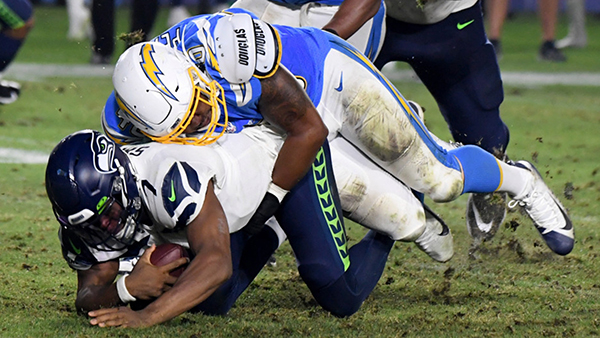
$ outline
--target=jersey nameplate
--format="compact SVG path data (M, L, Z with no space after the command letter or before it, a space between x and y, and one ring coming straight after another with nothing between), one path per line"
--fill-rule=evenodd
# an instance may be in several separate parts
M279 39L271 26L259 20L253 20L251 16L246 14L236 14L221 17L215 26L214 37L216 55L221 73L228 82L236 84L248 82L254 74L259 77L267 77L273 74L277 67L279 59Z

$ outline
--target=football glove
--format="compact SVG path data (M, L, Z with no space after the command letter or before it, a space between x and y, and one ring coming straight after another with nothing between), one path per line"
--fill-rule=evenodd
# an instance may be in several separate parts
M260 232L264 227L267 220L273 216L278 209L283 199L288 191L271 182L266 193L254 214L249 221L246 226L244 226L243 230L250 235L254 235Z

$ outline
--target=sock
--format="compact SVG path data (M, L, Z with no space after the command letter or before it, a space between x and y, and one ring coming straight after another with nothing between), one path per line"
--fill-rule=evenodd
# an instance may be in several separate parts
M467 145L447 152L456 157L461 165L464 177L464 182L463 193L486 193L496 191L502 182L502 172L498 164L499 162L495 157L481 148L471 145Z
M523 195L529 187L531 181L533 177L530 171L526 169L519 167L500 161L498 161L502 172L502 180L500 185L498 191L506 192L513 197Z

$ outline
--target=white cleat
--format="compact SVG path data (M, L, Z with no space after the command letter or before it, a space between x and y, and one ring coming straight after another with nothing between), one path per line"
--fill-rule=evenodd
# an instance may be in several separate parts
M425 204L424 206L426 218L426 224L425 229L421 236L415 240L416 245L433 259L439 262L446 262L450 260L454 254L453 247L453 237L450 230L440 217L434 213Z
M572 251L574 244L574 232L572 224L566 210L544 182L540 174L532 164L526 161L517 161L515 165L530 171L533 177L529 184L529 187L522 196L515 196L508 206L512 208L518 205L524 208L550 249L560 255L566 255Z

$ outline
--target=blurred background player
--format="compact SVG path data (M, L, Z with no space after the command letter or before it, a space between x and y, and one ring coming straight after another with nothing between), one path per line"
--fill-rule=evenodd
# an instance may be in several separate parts
M91 24L91 12L89 7L84 0L66 0L66 5L69 22L67 37L69 40L80 41L88 38L92 38L93 34Z
M578 48L584 48L587 44L587 35L585 27L585 23L586 19L585 14L585 0L567 0L568 33L566 37L557 41L555 45L559 49L571 47Z
M115 48L115 0L93 0L91 13L94 36L92 55L90 63L104 65L112 63L112 58ZM133 43L140 41L146 41L151 32L157 16L159 7L159 0L133 0L131 4L131 17L130 32L140 32L140 34Z
M12 62L34 24L33 9L31 3L27 0L0 0L0 104L10 104L17 100L20 92L20 85L15 82L3 80L3 73L8 66Z
M561 62L565 62L567 57L556 47L555 42L556 26L558 18L559 0L538 0L538 11L542 33L542 42L539 48L538 57L539 61ZM489 5L486 12L489 18L489 36L495 48L497 53L501 53L501 42L502 30L507 14L510 0L488 0Z

